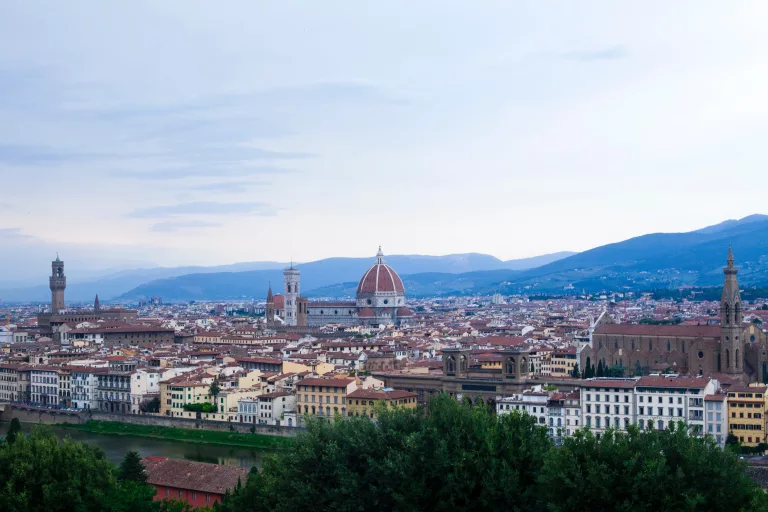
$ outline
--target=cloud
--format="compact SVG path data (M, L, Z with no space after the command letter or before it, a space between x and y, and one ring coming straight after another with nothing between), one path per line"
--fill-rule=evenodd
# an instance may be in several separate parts
M200 191L204 191L208 192L212 191L227 192L246 192L250 187L255 186L266 185L268 182L260 181L234 181L232 182L228 182L208 183L184 187L184 190Z
M249 166L244 164L234 167L224 167L213 164L211 166L201 167L187 167L160 169L152 171L115 171L110 174L115 177L149 181L160 180L172 180L202 177L245 177L266 174L282 174L295 172L295 170L273 166Z
M175 232L184 229L192 229L214 227L218 227L222 225L221 223L217 223L202 221L170 221L157 223L151 227L151 231L156 232Z
M61 151L51 147L20 144L0 144L0 164L15 165L30 165L69 162L96 158L106 156L89 153L82 153Z
M191 215L227 215L250 214L262 216L271 216L276 214L276 210L272 206L265 203L257 202L242 202L228 203L206 202L189 202L172 205L165 205L136 209L125 216L132 218L164 218Z
M0 241L11 240L18 240L23 239L27 240L35 238L35 237L22 233L20 228L0 228Z
M561 59L584 62L588 62L604 60L616 60L626 58L628 55L627 49L621 45L618 45L595 50L579 51L574 51L561 54Z

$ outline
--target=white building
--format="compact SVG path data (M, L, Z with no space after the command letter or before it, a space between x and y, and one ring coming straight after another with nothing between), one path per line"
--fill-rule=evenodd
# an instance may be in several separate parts
M88 410L96 410L100 407L97 395L98 375L107 373L107 368L91 368L83 367L72 371L71 378L72 400L72 407L77 409Z
M139 369L131 375L130 388L131 413L136 414L140 413L140 407L143 402L148 399L148 395L155 395L159 397L160 390L159 386L160 378L160 372L152 370Z
M59 406L59 389L58 368L40 366L33 369L30 376L31 382L31 403L47 406Z
M603 433L609 427L624 430L634 421L635 410L634 405L634 389L637 379L631 378L600 378L586 379L583 383L581 393L581 410L582 424L597 434Z
M276 391L255 397L243 398L238 401L238 411L240 422L271 425L278 425L295 426L296 396L292 393L284 391Z
M581 411L580 400L581 392L577 390L566 395L565 406L565 435L570 436L577 430L583 426L583 423L581 419Z
M714 437L719 446L724 447L728 435L727 400L727 396L724 392L705 396L704 401L705 405L704 428L705 433Z
M516 410L530 415L536 418L538 424L542 426L546 426L548 417L547 405L549 397L547 393L543 392L524 392L524 393L498 399L496 403L496 411L499 416L509 413Z
M635 392L637 403L637 410L636 421L641 428L646 428L649 424L652 428L661 430L668 427L671 422L683 421L692 426L696 432L703 433L705 429L704 398L708 395L714 394L720 386L716 380L703 377L679 377L675 375L652 375L640 378L635 387Z

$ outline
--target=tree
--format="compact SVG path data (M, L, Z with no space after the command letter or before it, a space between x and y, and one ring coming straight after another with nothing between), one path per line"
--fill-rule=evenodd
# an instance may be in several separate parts
M123 461L120 466L118 472L118 479L122 482L130 481L139 483L140 484L147 484L147 477L145 469L138 452L134 451L128 451L124 457Z
M220 393L221 389L217 379L214 379L210 386L209 391L209 395L214 398L214 403L216 403L216 399Z
M605 375L605 371L604 366L602 361L601 359L598 363L596 376L599 377L604 377Z
M157 397L155 397L149 401L145 401L140 404L140 411L147 413L158 413L160 409L160 399Z
M586 358L585 373L584 378L589 378L594 377L594 373L591 369L590 357L589 356Z
M367 510L454 511L515 509L520 511L537 510L538 494L536 483L537 474L551 445L546 429L537 425L535 418L515 411L498 417L488 408L465 405L445 395L431 399L427 415L421 410L381 410L375 423L364 417L337 419L331 423L310 418L306 431L298 435L293 448L265 461L261 472L252 472L246 484L232 493L217 510L224 512L245 510L254 511L332 510L345 511Z
M92 445L65 439L60 442L49 428L36 427L30 436L18 435L12 444L3 444L0 450L0 510L5 512L38 511L60 512L69 511L97 512L107 510L107 497L118 488L112 465L106 460L102 451Z
M643 374L642 367L639 360L636 361L635 370L635 376L642 376Z
M631 425L626 432L609 429L598 439L588 430L578 430L573 437L565 439L561 447L549 452L539 479L539 490L550 511L561 512L592 510L638 511L677 510L699 511L722 510L764 510L768 503L766 496L744 472L744 467L733 454L718 447L711 436L703 437L691 435L683 423L670 424L670 429L641 431L637 426Z
M535 367L533 362L531 362L530 369L530 373L534 374L535 372Z
M13 444L18 436L22 434L22 430L20 421L14 417L10 423L9 429L5 437L5 441L9 444Z
M579 368L578 362L576 363L575 363L573 368L571 372L571 376L575 379L578 379L581 375Z

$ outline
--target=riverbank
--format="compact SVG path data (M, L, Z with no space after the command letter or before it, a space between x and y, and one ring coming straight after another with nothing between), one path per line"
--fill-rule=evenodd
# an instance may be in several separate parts
M59 424L58 427L71 430L75 430L100 434L133 436L180 441L192 443L212 444L268 450L278 450L290 447L294 441L290 438L257 434L216 431L200 429L187 429L168 427L144 425L107 421L91 421L81 424Z

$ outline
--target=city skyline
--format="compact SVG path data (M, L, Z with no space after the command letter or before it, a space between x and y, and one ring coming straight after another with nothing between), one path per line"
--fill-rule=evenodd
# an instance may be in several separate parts
M92 4L32 6L12 1L2 7L0 58L0 173L5 193L0 199L0 262L11 271L3 280L39 273L59 249L68 261L104 268L224 264L246 261L311 261L334 256L370 257L371 248L382 244L390 254L447 254L479 252L507 260L566 250L578 251L652 232L681 232L752 214L767 182L761 145L768 102L762 95L768 79L762 65L768 41L759 24L768 7L758 2L722 5L643 3L643 9L601 1L551 9L539 3L490 2L482 12L460 3L390 3L384 6L294 4L264 7L241 2L226 10L205 3L186 10L179 4L133 3L128 7Z

